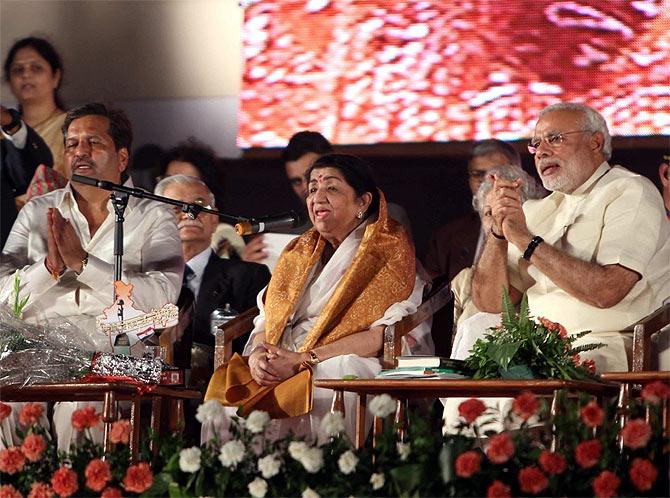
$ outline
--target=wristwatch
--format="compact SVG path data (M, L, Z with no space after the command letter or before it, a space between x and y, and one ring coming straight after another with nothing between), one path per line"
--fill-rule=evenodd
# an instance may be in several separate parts
M313 367L313 366L317 365L320 361L320 360L316 354L312 349L308 353L310 357L305 363Z
M20 113L16 110L12 108L8 108L7 110L12 117L12 121L9 124L2 126L2 130L8 133L15 128L21 124L21 117Z

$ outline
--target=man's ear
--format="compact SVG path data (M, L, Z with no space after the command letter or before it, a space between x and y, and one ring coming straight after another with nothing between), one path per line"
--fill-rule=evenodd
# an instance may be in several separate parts
M128 166L129 158L129 153L127 148L123 147L118 151L119 165L119 172L122 172L126 170Z
M604 141L604 137L602 132L598 131L593 133L591 137L590 145L591 149L595 152L603 153Z

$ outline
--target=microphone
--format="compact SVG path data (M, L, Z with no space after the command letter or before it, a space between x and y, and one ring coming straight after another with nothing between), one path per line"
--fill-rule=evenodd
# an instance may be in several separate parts
M71 179L73 181L101 188L105 188L108 182L89 177L76 174L72 174Z
M294 211L289 212L277 215L270 216L266 216L237 223L235 229L239 235L247 235L265 232L280 231L289 228L295 228L301 225L303 221L302 217Z

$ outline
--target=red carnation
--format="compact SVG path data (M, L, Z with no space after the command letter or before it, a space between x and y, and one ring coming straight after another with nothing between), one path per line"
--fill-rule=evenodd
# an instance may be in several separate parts
M12 409L10 405L0 402L0 423L11 414Z
M94 491L99 492L103 490L108 482L112 477L109 465L108 463L98 458L97 458L90 461L85 470L86 483L86 487Z
M137 493L142 493L152 485L153 481L153 474L149 465L145 462L141 462L139 463L128 467L126 474L123 480L123 484L126 490Z
M623 440L624 445L632 449L637 449L645 447L651 438L652 430L648 423L642 419L633 419L628 421L622 429L620 434Z
M620 479L613 472L605 470L600 473L593 481L592 485L594 492L595 498L611 498L617 496L617 492L620 484Z
M101 498L122 498L122 494L120 489L115 487L107 487L101 494Z
M495 480L489 487L487 491L487 498L509 498L512 496L510 487L506 485L500 480Z
M545 450L540 454L539 461L540 466L548 475L560 474L564 472L567 467L567 463L565 458L561 455L557 453Z
M34 425L38 422L42 415L44 411L43 405L39 403L26 403L23 407L19 415L19 422L24 426L28 427Z
M645 402L656 405L670 397L670 387L665 383L661 381L656 381L646 385L641 392L641 396Z
M32 484L28 497L29 498L52 498L54 495L53 491L50 486L46 483L40 482L36 482Z
M465 452L458 456L455 462L455 471L457 476L465 478L468 478L479 471L481 466L481 456L479 452L472 450Z
M597 464L600 458L602 451L602 444L597 440L593 439L579 443L575 449L575 459L582 468L589 468Z
M25 464L25 456L18 447L14 446L0 451L0 471L11 475L22 470Z
M22 498L22 494L11 485L0 485L0 498Z
M595 360L591 359L587 359L582 362L581 366L587 370L587 371L593 375L595 375L597 370Z
M635 458L631 464L629 471L629 474L631 481L636 488L641 491L646 491L650 490L657 477L658 472L655 466L647 459Z
M537 413L540 405L540 400L532 392L526 391L521 394L514 399L512 407L513 412L524 420L526 421Z
M78 488L78 481L77 474L72 469L61 466L53 475L51 479L51 485L55 493L62 498L68 497L75 493Z
M519 470L518 478L521 490L526 493L537 494L543 491L548 485L548 479L542 471L535 466L529 466Z
M128 444L130 435L130 424L127 419L123 419L117 421L113 423L110 433L110 441L115 444L117 443Z
M491 462L498 464L506 463L514 454L515 448L514 443L511 438L507 433L500 433L490 438L489 445L486 450L486 454Z
M80 409L74 411L71 418L72 425L77 431L82 431L88 428L92 428L100 423L101 414L97 413L94 406L88 406L87 407Z
M459 404L458 410L459 415L465 419L467 423L471 424L480 416L484 413L486 409L486 405L480 400L475 398L471 398Z
M580 414L582 420L584 424L588 427L592 428L601 426L604 420L605 415L603 411L595 400L592 400L586 405L581 409Z
M557 332L561 338L567 338L567 332L565 328L560 324L549 320L543 317L539 317L538 320L547 330Z
M47 446L46 442L42 436L38 434L30 434L24 438L24 440L21 449L26 458L32 462L35 462L39 460Z

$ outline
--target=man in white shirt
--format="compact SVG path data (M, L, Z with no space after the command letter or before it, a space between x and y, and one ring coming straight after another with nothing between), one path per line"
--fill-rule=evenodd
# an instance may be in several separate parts
M33 199L21 210L5 245L0 266L0 302L7 303L13 296L13 273L19 269L21 295L31 295L23 314L27 321L65 317L82 331L82 344L88 343L98 350L111 350L112 339L95 328L95 318L114 301L114 211L107 191L85 184L70 182L66 187ZM133 302L135 308L145 311L160 308L167 303L176 303L183 271L183 259L176 225L169 209L153 201L130 198L125 212L123 269L122 280L133 284ZM127 167L132 138L131 126L123 111L109 109L101 104L86 104L68 112L63 127L65 142L65 162L74 174L121 184ZM73 407L68 403L61 403L55 410L54 420L62 449L68 448L72 434L69 417Z

